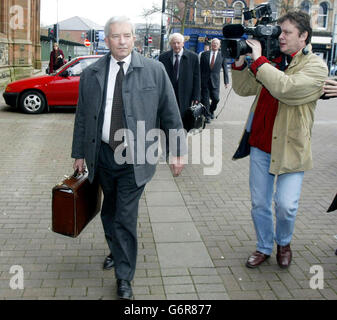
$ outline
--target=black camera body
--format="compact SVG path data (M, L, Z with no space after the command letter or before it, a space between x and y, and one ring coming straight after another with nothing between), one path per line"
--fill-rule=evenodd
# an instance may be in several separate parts
M237 59L242 55L253 52L244 39L240 39L243 35L252 36L252 38L257 40L261 43L262 51L262 55L266 56L270 60L280 56L280 50L278 38L281 33L281 29L280 26L274 25L271 16L272 11L270 5L267 3L258 6L252 10L244 12L244 19L249 20L253 18L258 19L254 27L247 27L241 24L231 24L223 26L223 34L224 38L222 45L223 52L226 57Z

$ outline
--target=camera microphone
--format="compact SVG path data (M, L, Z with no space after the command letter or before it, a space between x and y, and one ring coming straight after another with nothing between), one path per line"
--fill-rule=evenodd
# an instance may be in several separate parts
M223 27L223 36L226 38L238 38L242 36L244 34L245 30L244 26L240 24L228 24Z

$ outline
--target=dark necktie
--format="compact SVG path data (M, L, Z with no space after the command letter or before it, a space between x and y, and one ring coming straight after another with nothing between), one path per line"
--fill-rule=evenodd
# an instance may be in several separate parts
M179 64L179 57L177 53L175 56L176 57L174 65L174 74L176 82L178 80Z
M210 65L210 68L213 69L215 60L215 52L212 52L212 57Z
M120 67L119 72L117 73L114 90L113 100L111 114L111 121L110 128L109 145L114 151L118 145L122 143L121 141L115 141L114 136L117 130L124 128L123 113L122 87L122 84L124 76L123 66L124 62L117 62Z

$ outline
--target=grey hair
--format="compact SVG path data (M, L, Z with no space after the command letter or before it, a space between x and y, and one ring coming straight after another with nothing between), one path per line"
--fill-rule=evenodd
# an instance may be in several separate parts
M218 38L214 38L211 40L211 44L213 41L216 41L220 43L221 43L219 39Z
M113 16L115 17L111 17L106 23L104 29L105 37L108 37L109 35L110 29L110 25L116 23L129 23L131 26L132 30L132 34L135 35L135 27L133 23L132 24L131 19L125 16Z
M169 38L169 42L170 44L173 38L177 38L183 42L185 41L183 40L185 40L183 35L180 33L174 33L170 35Z

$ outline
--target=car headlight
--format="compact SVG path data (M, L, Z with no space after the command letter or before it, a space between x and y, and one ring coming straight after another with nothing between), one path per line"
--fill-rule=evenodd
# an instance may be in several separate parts
M10 86L11 85L7 85L5 91L6 92L8 92L12 90Z

